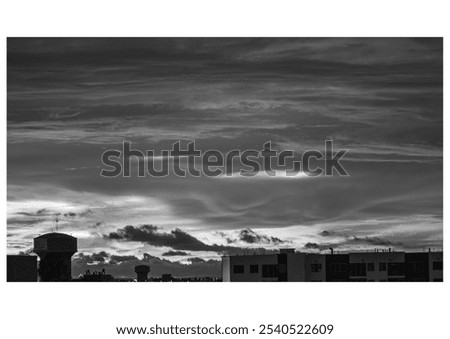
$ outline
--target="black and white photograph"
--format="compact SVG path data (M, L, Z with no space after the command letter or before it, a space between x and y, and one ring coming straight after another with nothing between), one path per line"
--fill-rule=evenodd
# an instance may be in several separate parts
M449 198L449 128L445 110L448 105L449 51L448 5L442 0L368 1L229 0L225 2L201 0L132 1L105 0L68 2L19 0L0 3L2 101L3 109L0 171L4 227L0 235L0 338L16 339L147 338L231 338L430 339L449 338L448 318L450 301L447 251Z
M187 38L165 37L142 38L9 37L7 43L7 282L68 282L443 282L443 39L430 37L296 38Z

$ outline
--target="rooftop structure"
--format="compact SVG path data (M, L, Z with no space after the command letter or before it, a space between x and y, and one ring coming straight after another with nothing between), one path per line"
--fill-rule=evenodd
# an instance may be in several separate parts
M61 233L47 233L34 239L34 252L40 257L39 270L38 270L40 281L71 281L71 258L73 254L77 252L77 240L75 237Z
M139 265L135 267L135 272L137 275L137 281L140 282L144 282L148 281L148 274L150 271L150 267L147 265Z

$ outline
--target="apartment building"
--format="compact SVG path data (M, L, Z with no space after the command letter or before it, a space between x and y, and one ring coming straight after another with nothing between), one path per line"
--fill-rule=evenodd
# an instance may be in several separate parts
M248 255L226 256L222 257L222 281L227 282L250 282L279 281L298 282L302 281L315 282L370 282L421 281L443 281L443 252L416 252L408 253L389 250L368 252L334 253L326 254L297 252L293 249L281 249L279 253L260 255Z

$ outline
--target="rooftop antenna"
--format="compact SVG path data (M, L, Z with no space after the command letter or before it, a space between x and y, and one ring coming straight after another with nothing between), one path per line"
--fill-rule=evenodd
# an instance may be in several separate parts
M57 233L58 231L58 224L59 220L58 217L59 213L58 213L56 214L55 215L55 227Z

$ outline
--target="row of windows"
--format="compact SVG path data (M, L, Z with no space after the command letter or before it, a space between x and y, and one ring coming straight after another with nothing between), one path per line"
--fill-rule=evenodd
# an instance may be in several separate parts
M350 269L353 267L355 267L357 271L367 271L371 272L375 271L375 263L366 263L368 264L362 263L357 263L355 264L350 264ZM378 271L386 271L387 269L387 263L379 263L378 266Z
M365 276L366 272L371 272L375 271L375 263L364 263L353 263L348 266L344 263L332 263L330 266L330 272L346 272L348 267L351 276ZM262 265L262 270L263 277L276 277L278 274L278 265ZM403 263L389 263L389 275L404 275L404 268ZM245 273L244 265L233 265L233 273L237 274L241 274ZM313 263L311 266L311 272L317 273L318 272L322 272L322 263ZM433 263L433 270L443 270L443 261L438 261ZM255 264L250 265L250 273L254 274L259 273L259 265ZM378 271L387 271L387 263L378 263ZM423 267L414 262L410 264L412 270L423 269Z
M362 276L366 275L366 271L369 272L375 272L375 263L353 263L349 265L349 270L351 275L356 276ZM404 263L378 263L378 271L383 272L387 271L388 267L388 275L404 275ZM415 272L422 272L426 270L426 266L424 262L407 262L407 270ZM341 264L331 264L329 269L333 272L343 272L344 270L342 262ZM432 266L433 270L443 270L443 261L435 261ZM315 268L311 267L313 273Z
M321 272L322 270L322 264L318 263L314 263L312 264L311 265L311 271L317 273L317 272Z
M348 270L348 264L344 263L331 263L329 269L330 267L330 271L334 273L345 272L349 271Z
M233 273L237 274L241 274L245 272L244 265L234 265L233 268ZM250 273L258 273L259 271L259 265L250 265Z
M271 278L278 277L278 265L262 265L262 277L265 278ZM245 269L244 265L233 265L233 273L236 274L241 274L245 273ZM259 265L255 264L256 265L250 265L250 273L253 274L259 273Z
M366 276L368 272L375 272L375 263L350 263L349 266L349 276ZM378 271L382 272L386 272L390 276L404 275L404 263L378 263Z
M343 263L334 263L330 264L330 270L333 272L346 272L347 268L347 264ZM314 263L312 264L311 265L311 271L316 273L322 271L322 264L318 263ZM375 271L375 264L373 263L367 263L367 271ZM387 264L385 263L379 263L378 270L381 271L386 271ZM355 264L358 266L359 270L366 270L361 266L366 264L362 263L360 264Z

